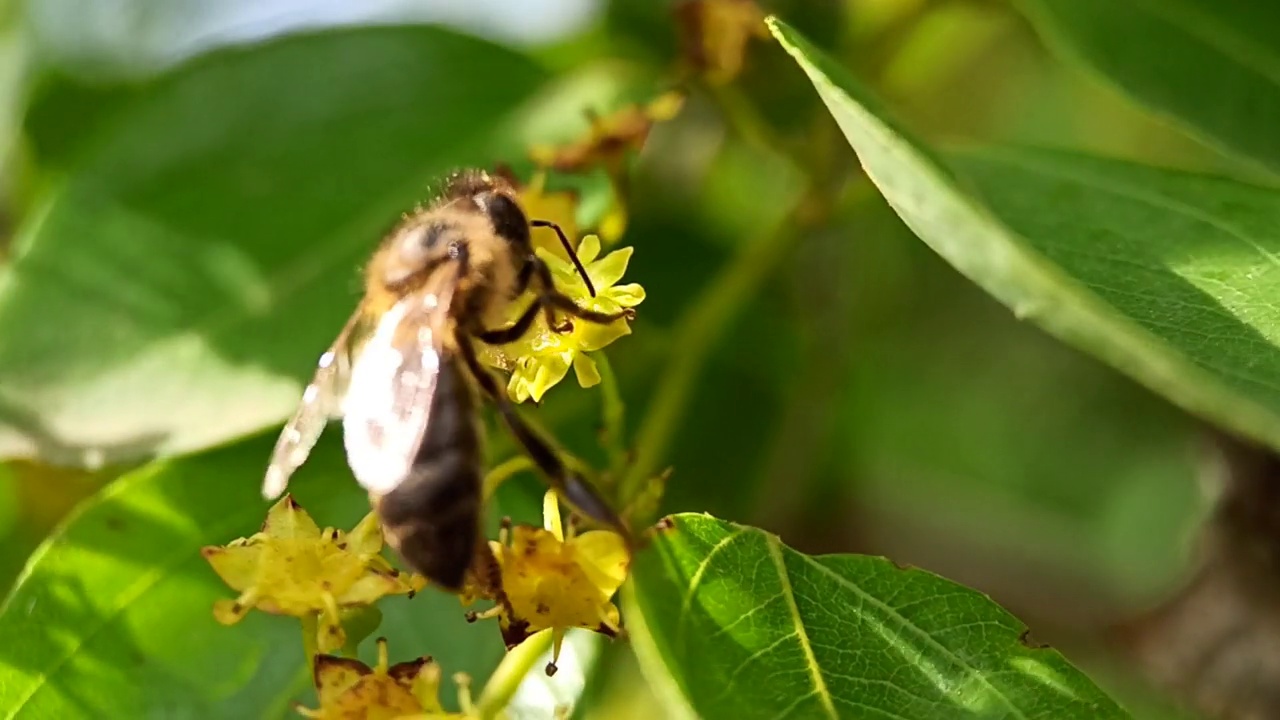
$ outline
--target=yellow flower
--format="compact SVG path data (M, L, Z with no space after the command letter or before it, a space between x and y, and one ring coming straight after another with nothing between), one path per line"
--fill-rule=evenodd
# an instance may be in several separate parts
M751 38L767 38L768 32L764 21L765 14L753 0L692 0L676 7L685 62L695 71L699 73L712 85L721 85L733 80L741 71L744 65L747 45Z
M346 639L341 623L343 610L374 604L381 597L393 594L412 594L426 585L422 576L401 574L380 555L384 540L375 516L371 512L349 534L332 528L322 531L305 511L288 494L269 510L261 531L248 538L239 539L223 547L203 547L202 554L217 574L233 589L241 593L237 600L218 600L214 606L214 616L221 624L235 624L253 607L268 613L301 617L320 615L317 647L325 652L341 648Z
M489 544L501 573L502 596L493 610L470 615L470 619L498 616L504 641L509 650L542 630L551 630L553 637L553 660L547 672L553 674L565 633L569 628L585 628L613 637L621 630L621 617L612 597L628 576L630 556L624 540L612 531L598 530L577 534L563 530L556 493L548 492L544 501L546 528L522 525L501 532L499 540Z
M566 318L570 329L559 333L549 327L544 316L539 314L530 330L519 341L500 347L481 346L480 355L487 364L511 372L507 392L516 403L531 399L539 402L546 391L561 381L572 365L581 387L591 387L601 381L595 361L585 354L601 349L631 332L628 321L623 319L604 325ZM619 249L597 260L600 250L599 238L589 234L579 245L578 254L596 290L596 297L591 297L584 282L570 262L539 248L538 253L551 269L555 285L580 306L607 313L615 313L625 308L633 308L643 301L646 291L638 284L615 285L624 275L633 251L630 247ZM531 296L512 304L507 322L513 322L533 300Z
M296 708L303 716L324 720L390 720L466 718L477 717L471 701L469 682L465 675L456 675L461 713L447 713L439 702L440 668L431 658L425 657L389 666L385 637L378 640L379 661L374 669L357 660L321 654L315 659L314 678L320 708L316 709Z

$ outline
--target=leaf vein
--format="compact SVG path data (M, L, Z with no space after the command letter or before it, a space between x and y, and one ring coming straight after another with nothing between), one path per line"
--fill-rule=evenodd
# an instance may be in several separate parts
M985 673L974 667L901 614L851 581L810 556L797 552L799 557L831 578L838 584L849 589L865 603L878 609L888 617L897 620L901 627L909 631L927 646L931 647L958 667L979 684L985 687L1009 709L1013 716L1027 720L1027 717L1016 704L988 679Z

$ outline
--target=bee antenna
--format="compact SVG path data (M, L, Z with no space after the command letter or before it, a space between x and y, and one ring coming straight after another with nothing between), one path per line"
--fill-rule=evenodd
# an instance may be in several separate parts
M579 259L570 242L558 224L550 221L536 219L531 221L531 226L536 227L544 227L553 229L556 233L574 265L576 269L582 278L591 297L595 298L596 292L585 268Z

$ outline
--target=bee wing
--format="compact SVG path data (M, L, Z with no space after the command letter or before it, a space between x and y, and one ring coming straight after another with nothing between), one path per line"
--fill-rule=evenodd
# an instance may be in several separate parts
M371 494L384 495L397 487L409 474L426 431L440 366L449 294L428 291L404 299L386 313L354 364L343 410L344 439L348 461L356 480Z
M341 402L350 370L349 336L362 312L358 309L347 322L335 341L321 357L312 380L305 389L297 411L283 429L275 446L263 481L262 494L268 500L276 498L285 491L290 477L306 460L329 420L340 414Z

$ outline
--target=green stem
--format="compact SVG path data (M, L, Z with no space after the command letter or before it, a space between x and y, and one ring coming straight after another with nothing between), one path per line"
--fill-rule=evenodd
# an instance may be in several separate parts
M487 501L493 496L499 486L511 477L534 466L528 455L520 454L507 460L495 467L486 474L483 483L482 497Z
M596 364L601 377L603 438L609 461L609 480L614 483L626 464L625 406L617 383L617 379L606 354L602 350L591 355Z
M552 644L552 632L547 629L532 636L506 654L485 685L478 702L477 709L482 720L491 720L508 705L527 674L532 670L544 653L550 649Z
M673 334L671 360L664 371L637 433L635 460L623 481L619 496L624 503L629 502L648 479L657 472L704 366L733 319L760 285L781 262L797 234L794 218L788 218L781 226L746 244L696 300L678 323Z
M308 675L313 677L315 658L318 653L318 617L314 612L300 617L303 640L303 645L308 667Z

